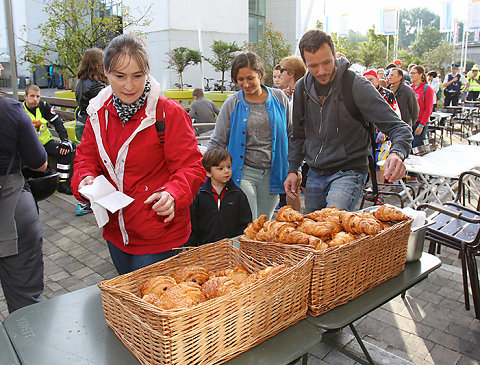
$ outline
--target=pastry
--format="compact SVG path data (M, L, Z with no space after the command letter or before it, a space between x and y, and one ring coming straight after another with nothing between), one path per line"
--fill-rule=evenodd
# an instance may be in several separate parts
M158 307L166 310L173 309L183 309L190 308L207 300L202 291L200 286L192 282L182 282L178 284L167 289L158 302Z
M141 295L144 296L151 293L155 294L159 297L170 287L177 284L177 283L172 277L168 276L156 276L149 279L142 285L141 289Z
M173 277L177 283L186 282L190 281L201 285L209 279L209 275L208 271L204 268L200 266L188 266L180 268L176 271Z

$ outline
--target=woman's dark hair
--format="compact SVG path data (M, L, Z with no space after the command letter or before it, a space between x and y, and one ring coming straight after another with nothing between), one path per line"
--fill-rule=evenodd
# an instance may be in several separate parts
M106 48L103 62L106 71L111 72L117 70L124 57L129 56L136 61L138 65L145 74L148 74L150 70L148 58L144 43L139 37L128 34L121 34L113 39Z
M328 34L323 31L319 30L308 30L302 37L299 43L300 54L304 62L305 62L304 52L306 51L311 53L315 52L326 43L331 49L332 54L335 58L335 49L332 38Z
M89 79L93 81L101 81L107 84L107 79L104 73L103 64L103 51L97 48L90 48L85 51L82 58L77 74L78 79Z
M433 71L429 71L427 74L427 76L433 76L431 77L436 78L438 75L436 71L432 70Z
M221 162L227 159L231 162L232 160L231 156L227 150L223 148L219 147L214 147L212 148L207 150L204 155L203 158L202 163L206 171L209 172L211 171L211 167L218 166L219 166Z
M426 82L426 78L425 71L424 67L419 65L416 65L412 66L412 69L414 69L420 74L422 74L421 82Z
M257 72L259 76L260 80L263 80L265 73L264 65L259 56L251 52L242 53L237 56L234 60L232 64L231 73L231 80L237 84L237 77L238 73L241 68L248 67Z

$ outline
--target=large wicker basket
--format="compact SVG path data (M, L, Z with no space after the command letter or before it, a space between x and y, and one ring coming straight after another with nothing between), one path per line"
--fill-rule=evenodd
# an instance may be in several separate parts
M202 303L190 309L174 310L162 310L140 299L140 286L146 279L156 275L170 275L181 266L192 265L202 265L208 270L215 271L239 265L245 266L249 272L257 271L270 264L266 260L261 263L251 258L232 245L233 240L223 240L218 242L191 249L172 258L133 272L100 283L103 307L108 325L142 364L216 364L221 363L273 336L306 316L307 308L307 296L313 259L313 255L306 256L304 252L291 255L289 260L283 260L292 267L270 278L258 282L225 296Z
M317 316L349 301L402 272L405 267L407 246L412 220L410 219L396 224L375 235L366 237L346 244L318 251L297 245L289 245L281 243L268 243L251 240L244 237L240 238L240 249L248 255L258 260L268 262L280 262L290 255L296 255L300 252L306 253L313 252L315 256L312 270L311 283L309 294L309 314Z

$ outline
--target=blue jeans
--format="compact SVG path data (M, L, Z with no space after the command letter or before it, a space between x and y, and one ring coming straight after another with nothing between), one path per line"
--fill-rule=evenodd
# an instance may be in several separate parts
M148 266L155 263L169 258L174 256L180 252L180 250L172 250L164 252L154 254L134 255L126 253L117 248L115 245L108 241L107 242L109 251L114 265L117 271L121 275Z
M413 130L414 138L412 144L412 148L419 147L417 146L423 145L423 141L426 137L426 135L428 131L428 125L425 126L422 131L420 135L416 136L415 133L415 131L419 124L419 122L416 122Z
M305 199L306 213L312 212L326 207L335 206L336 208L350 211L354 210L359 200L363 190L368 174L352 170L342 171L338 171L332 175L321 175L310 167L306 188L306 194Z
M270 195L270 169L258 169L245 165L244 166L240 187L247 197L251 210L253 220L264 214L267 215L267 220L270 220L273 214L274 209L278 203L278 194Z

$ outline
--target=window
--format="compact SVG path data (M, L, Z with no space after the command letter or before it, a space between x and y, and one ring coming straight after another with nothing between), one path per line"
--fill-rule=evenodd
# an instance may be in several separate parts
M257 43L263 36L266 12L266 4L265 0L249 0L249 43Z

